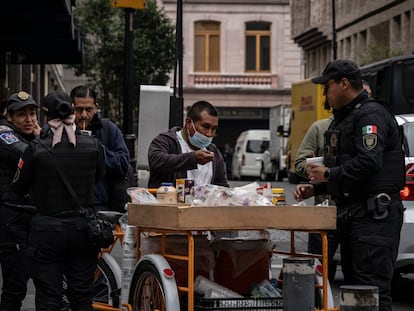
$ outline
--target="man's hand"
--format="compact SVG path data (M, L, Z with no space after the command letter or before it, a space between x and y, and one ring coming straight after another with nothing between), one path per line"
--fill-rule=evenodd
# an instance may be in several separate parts
M308 177L311 183L323 182L327 182L327 180L324 176L324 174L328 169L327 167L314 164L307 164L306 171L307 169Z
M196 151L195 152L196 157L197 161L197 164L199 164L203 165L213 160L214 156L214 152L206 150L207 149L200 149Z
M300 201L302 201L314 195L314 190L313 185L309 184L298 184L295 188L294 192L293 193L294 199L299 202Z

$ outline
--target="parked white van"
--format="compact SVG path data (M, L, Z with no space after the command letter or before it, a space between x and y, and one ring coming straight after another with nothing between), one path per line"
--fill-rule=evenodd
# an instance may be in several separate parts
M246 177L259 177L261 168L263 153L269 148L270 132L269 130L257 129L247 130L241 133L238 138L235 145L232 163L232 177L235 179L242 179Z

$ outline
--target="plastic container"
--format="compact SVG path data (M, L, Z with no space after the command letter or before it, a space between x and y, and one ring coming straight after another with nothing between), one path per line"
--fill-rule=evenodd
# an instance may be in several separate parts
M243 298L243 296L215 282L211 281L205 277L198 275L200 276L197 276L194 282L194 290L199 293L204 295L205 297L214 298Z
M286 205L286 197L284 193L284 188L272 188L272 203L275 205Z
M178 203L182 203L191 204L193 199L195 181L192 179L184 178L186 179L176 179L177 199Z
M170 204L176 204L177 202L177 193L176 188L172 185L174 184L170 183L165 182L160 184L162 185L157 189L156 196L157 200L159 203Z

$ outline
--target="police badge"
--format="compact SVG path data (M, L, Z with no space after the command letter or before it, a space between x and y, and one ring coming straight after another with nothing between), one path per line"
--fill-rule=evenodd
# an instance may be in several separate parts
M18 91L17 97L21 100L25 100L29 99L29 95L28 93L24 91L20 91L19 93Z
M371 134L367 134L363 136L363 143L364 147L368 150L372 150L377 144L377 135Z

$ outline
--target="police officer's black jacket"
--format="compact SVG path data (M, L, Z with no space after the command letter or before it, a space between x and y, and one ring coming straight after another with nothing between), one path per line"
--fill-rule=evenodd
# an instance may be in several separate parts
M404 155L402 146L403 134L394 117L385 104L368 97L367 93L363 91L347 105L334 112L334 119L325 135L325 165L331 168L331 175L327 183L318 184L315 188L315 193L330 193L336 201L345 200L356 201L384 192L392 195L396 198L403 186L405 178Z
M10 123L1 115L0 124L0 190L1 202L11 202L15 203L20 202L25 202L28 200L22 196L16 194L11 187L11 184L16 171L17 164L21 155L33 138L33 135L23 135Z
M65 130L62 136L62 141L51 148L53 135L50 130L42 139L46 146L40 143L36 140L31 143L23 154L19 169L16 175L13 186L15 190L26 194L30 190L35 204L39 213L43 215L53 215L68 211L77 211L79 207L64 184L56 169L54 164L51 160L47 150L51 151L56 163L65 174L76 194L83 208L89 208L93 207L94 181L102 179L104 172L104 154L100 143L93 137L83 135L76 131L76 147L69 142Z

